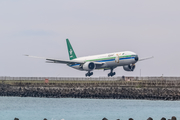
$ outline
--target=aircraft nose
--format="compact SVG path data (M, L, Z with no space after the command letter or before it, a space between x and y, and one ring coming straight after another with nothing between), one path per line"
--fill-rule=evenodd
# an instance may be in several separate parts
M139 59L138 55L136 55L134 59L136 60L134 61L138 61Z

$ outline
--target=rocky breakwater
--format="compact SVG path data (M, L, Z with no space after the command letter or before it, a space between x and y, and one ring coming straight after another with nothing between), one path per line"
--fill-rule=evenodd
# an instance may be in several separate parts
M106 86L101 87L101 86L96 87L84 85L85 86L76 86L78 85L72 86L65 86L67 85L59 86L50 86L46 85L34 86L14 86L0 84L0 96L10 96L29 97L39 97L58 98L86 98L105 99L139 99L158 100L180 100L180 88L162 88L155 87L151 88L145 87L140 88L136 87L122 87L114 86L116 87L110 86L104 87Z

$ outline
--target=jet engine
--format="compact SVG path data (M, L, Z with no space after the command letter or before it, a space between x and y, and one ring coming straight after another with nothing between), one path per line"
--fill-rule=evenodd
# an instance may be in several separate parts
M134 71L135 67L135 65L133 64L131 65L127 65L123 66L123 69L126 71Z
M87 71L91 71L95 69L96 67L96 65L92 62L87 62L83 64L83 69Z

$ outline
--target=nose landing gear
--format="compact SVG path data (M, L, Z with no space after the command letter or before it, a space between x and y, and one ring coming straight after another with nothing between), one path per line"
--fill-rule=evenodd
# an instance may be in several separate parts
M112 71L108 74L108 78L110 75L111 77L115 75L117 73L113 72L113 69L110 70Z
M111 73L110 74L109 72L108 77L111 76L111 77L115 75L117 73L113 72Z

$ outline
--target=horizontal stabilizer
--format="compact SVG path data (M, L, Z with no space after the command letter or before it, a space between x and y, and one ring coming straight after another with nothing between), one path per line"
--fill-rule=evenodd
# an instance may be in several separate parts
M45 57L32 56L28 55L23 55L25 56L34 58L38 58L45 59Z
M152 57L142 58L138 60L141 61L154 58L154 56L150 56Z

